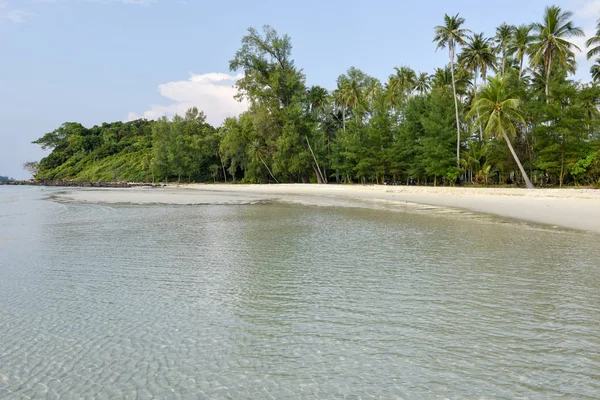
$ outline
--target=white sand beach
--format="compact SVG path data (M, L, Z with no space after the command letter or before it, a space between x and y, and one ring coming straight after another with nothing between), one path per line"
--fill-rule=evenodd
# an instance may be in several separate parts
M59 199L81 202L106 203L155 204L242 204L272 201L313 205L348 206L404 205L415 204L455 208L480 213L492 214L526 221L600 233L600 190L588 189L543 189L529 190L525 189L391 186L328 185L292 184L266 185L209 184L195 184L191 185L172 185L162 188L124 189L105 189L71 188L57 195Z

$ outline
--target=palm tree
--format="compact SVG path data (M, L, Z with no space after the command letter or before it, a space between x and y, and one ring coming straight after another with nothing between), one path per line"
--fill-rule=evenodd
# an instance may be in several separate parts
M311 112L323 111L328 101L329 95L327 89L319 86L312 86L307 91L308 106Z
M586 46L588 47L587 58L589 60L600 53L600 19L598 19L597 24L597 29L595 35L590 38L586 41ZM594 45L597 45L594 47L590 47Z
M445 13L444 20L445 24L440 26L435 26L435 35L433 41L437 43L437 49L442 49L448 46L450 61L450 68L452 76L452 83L455 107L457 134L457 167L460 168L460 126L458 104L456 93L456 88L454 76L454 63L456 47L458 45L464 45L466 37L470 31L466 29L461 28L465 21L464 18L459 17L459 13L452 17Z
M497 138L501 136L505 141L529 189L534 188L510 142L510 136L516 136L516 128L515 124L520 123L525 124L524 118L519 110L520 102L517 98L512 98L506 88L506 80L499 77L494 77L489 79L489 83L479 94L472 109L469 113L471 118L479 113L479 122L485 124L485 133L491 137Z
M574 56L573 49L580 50L576 45L568 41L567 38L584 35L583 29L575 26L570 19L574 13L563 10L557 6L550 6L545 9L544 17L542 23L535 23L531 26L534 33L534 40L531 46L531 64L542 68L545 74L545 94L548 103L549 101L549 84L553 63L556 63L557 67L568 69L574 61Z
M590 68L590 72L592 76L593 81L596 82L600 82L600 58L597 58L593 66Z
M509 55L513 55L517 60L518 58L520 64L519 71L519 81L522 77L524 60L525 56L529 50L529 47L533 38L531 35L532 26L521 25L514 28L512 32L512 39L509 44L507 51Z
M452 74L449 67L443 68L436 68L433 75L431 77L432 86L438 89L441 89L452 86Z
M503 22L501 25L497 27L496 32L494 39L497 44L501 54L501 72L504 77L506 63L507 47L512 37L513 27Z
M361 82L356 79L348 79L347 105L352 111L356 118L358 123L359 117L359 113L358 109L361 104L362 106L363 100L363 88Z
M415 71L405 65L400 67L394 67L396 73L391 75L388 80L387 91L389 102L393 105L399 105L406 99L414 89L417 77Z
M338 79L338 85L337 89L333 92L334 104L341 109L342 113L342 122L343 130L346 131L346 112L348 104L350 97L350 92L351 90L348 78L344 78Z
M265 155L265 151L260 142L259 139L254 139L250 144L248 148L248 153L250 157L253 161L261 161L269 173L271 177L275 180L276 183L280 183L273 174L271 170L264 160L263 156Z
M414 90L420 94L421 95L423 95L428 92L431 88L431 78L428 73L422 72L417 77L415 81Z
M490 39L485 38L483 33L473 35L459 56L459 61L464 68L473 72L474 76L472 97L475 98L478 89L477 84L477 78L480 72L485 83L486 80L488 68L494 68L495 64L496 58L490 44ZM480 139L483 140L483 131L481 126L479 126L480 134Z
M371 77L367 77L365 80L364 95L366 101L368 102L370 110L368 111L372 111L373 105L376 99L381 91L381 84L379 80L375 78Z

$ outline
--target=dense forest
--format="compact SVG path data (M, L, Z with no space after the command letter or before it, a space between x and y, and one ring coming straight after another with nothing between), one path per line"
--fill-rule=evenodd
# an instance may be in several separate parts
M229 64L231 71L243 71L244 75L236 84L239 97L247 99L251 107L238 117L226 119L220 128L209 125L202 110L190 109L185 115L151 121L114 122L88 128L76 123L68 122L34 142L53 151L39 162L26 165L37 179L160 181L276 183L283 182L407 183L410 177L421 184L514 184L527 187L554 185L600 185L600 57L591 69L591 83L581 83L572 79L577 67L575 51L583 50L591 60L600 54L600 19L596 35L587 40L587 49L579 49L571 40L584 32L573 23L571 13L555 6L547 7L538 22L522 26L498 25L493 38L469 30L460 15L446 15L441 24L432 30L433 48L448 53L448 64L430 73L416 71L405 65L395 67L385 83L354 67L339 76L334 90L306 85L306 77L293 60L291 39L266 25L261 32L251 27Z

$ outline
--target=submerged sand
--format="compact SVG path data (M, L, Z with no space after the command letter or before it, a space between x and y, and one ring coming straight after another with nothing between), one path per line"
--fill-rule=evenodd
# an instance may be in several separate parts
M284 184L276 185L246 185L218 184L214 185L197 184L193 185L174 185L162 188L126 189L70 189L57 195L61 199L82 202L105 203L158 204L247 204L274 201L312 205L347 206L387 206L415 204L461 209L481 213L491 214L533 222L600 233L600 190L588 189L538 189L534 190L520 189L384 186Z

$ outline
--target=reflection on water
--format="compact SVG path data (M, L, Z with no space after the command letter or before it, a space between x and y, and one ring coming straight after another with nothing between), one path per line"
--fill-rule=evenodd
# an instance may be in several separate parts
M497 398L600 397L600 249L598 235L496 221L405 212L271 204L223 206L117 206L62 204L43 199L38 188L0 188L0 398L103 395L107 397L294 398Z

